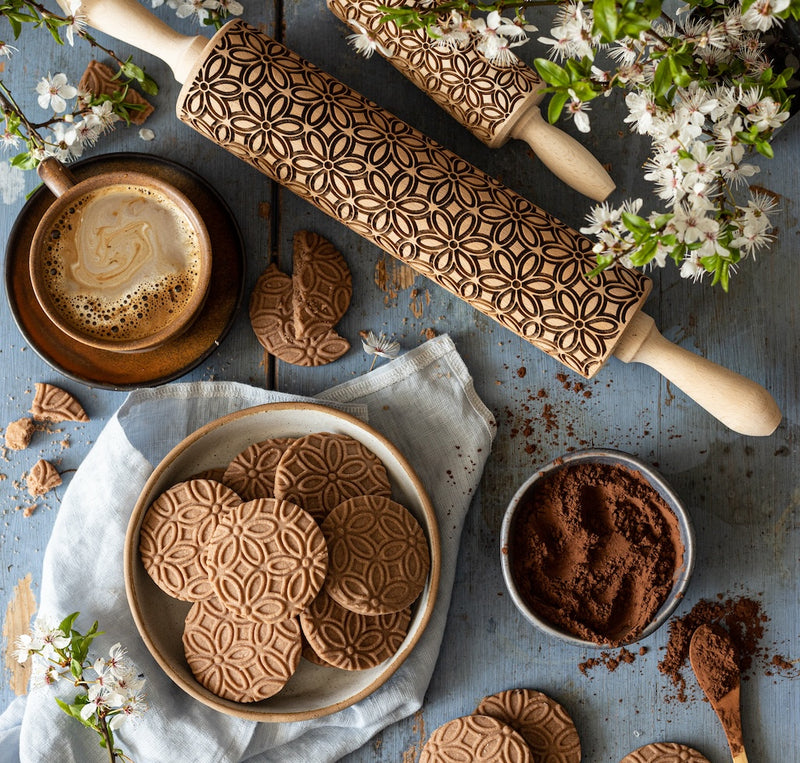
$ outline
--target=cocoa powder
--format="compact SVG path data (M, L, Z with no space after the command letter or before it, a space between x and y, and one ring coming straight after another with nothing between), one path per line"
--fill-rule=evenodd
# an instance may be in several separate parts
M768 619L758 601L744 596L724 598L721 594L716 601L699 600L687 614L672 619L668 626L668 640L665 654L658 666L659 671L669 679L676 691L675 699L682 702L688 701L686 678L684 674L689 662L689 647L692 635L699 626L706 624L722 627L727 631L734 647L739 671L744 674L750 670L754 659L759 653L759 645L764 633L764 626Z
M640 473L612 464L581 462L565 465L541 478L523 498L511 534L509 565L522 598L534 612L559 629L584 640L615 646L635 641L668 597L683 556L678 520L662 498Z

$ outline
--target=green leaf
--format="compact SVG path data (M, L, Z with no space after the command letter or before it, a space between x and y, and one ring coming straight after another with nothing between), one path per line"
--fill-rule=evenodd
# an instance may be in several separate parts
M632 253L630 257L632 264L637 267L642 267L652 260L657 250L658 242L656 239L650 239L643 244L639 249Z
M637 215L627 212L623 212L621 218L627 229L634 233L641 232L650 232L650 225L647 220Z
M533 62L541 78L546 82L552 85L566 87L572 83L568 72L557 64L547 59L538 58Z
M569 94L564 91L553 93L548 105L548 120L552 125L557 121L566 103L569 99Z
M603 41L609 43L617 39L618 34L619 16L616 0L595 0L592 6L594 22L594 29L601 34Z
M659 63L656 69L653 84L653 90L656 97L665 97L672 86L672 80L670 64L670 57L664 57Z
M755 146L757 151L764 156L771 159L774 158L774 151L771 145L767 139L763 139L755 142Z
M141 88L146 94L155 96L159 93L159 88L155 80L145 73L143 71L143 77L141 80L137 80Z

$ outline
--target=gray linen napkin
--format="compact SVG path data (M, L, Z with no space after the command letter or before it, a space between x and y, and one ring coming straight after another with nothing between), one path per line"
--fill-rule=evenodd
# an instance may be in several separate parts
M442 572L435 610L423 637L392 678L370 697L333 715L304 722L280 724L255 723L221 714L192 699L169 680L150 656L137 632L125 598L122 563L124 538L130 510L155 465L181 439L209 421L233 411L258 404L302 398L228 382L176 384L133 392L103 430L65 493L44 558L40 611L57 619L80 609L79 629L97 620L105 634L96 641L93 653L104 654L113 643L121 641L140 670L145 673L149 709L136 723L120 727L116 738L136 763L201 763L247 761L251 763L327 763L357 749L386 726L415 712L421 705L437 659L450 600L463 521L480 479L496 431L494 418L475 393L469 374L449 336L437 337L372 372L324 392L315 401L346 409L386 436L405 455L427 489L436 510L442 538ZM95 734L61 712L54 701L54 688L40 687L12 703L0 718L0 763L53 763L87 763L106 759ZM73 539L80 536L83 554L75 556Z

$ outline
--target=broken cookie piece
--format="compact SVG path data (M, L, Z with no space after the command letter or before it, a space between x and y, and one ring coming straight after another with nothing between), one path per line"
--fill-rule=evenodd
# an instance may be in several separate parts
M5 436L5 446L13 450L23 450L27 448L30 443L35 429L35 425L32 419L26 417L13 422L6 427Z
M93 58L89 63L79 82L79 89L84 92L88 92L95 96L105 95L112 96L121 91L126 87L117 77L109 67ZM128 87L123 98L125 104L134 108L128 108L128 117L133 124L142 125L154 110L153 106L138 92Z
M295 234L293 242L293 273L291 277L283 273L274 264L269 266L258 280L251 296L249 312L252 326L260 344L277 358L293 365L312 366L327 364L341 357L350 347L349 342L334 331L334 327L345 314L352 296L352 277L344 259L331 243L318 234L307 231L300 231Z
M26 479L27 487L29 494L34 497L43 495L58 486L62 484L62 478L54 466L49 462L41 458L32 468Z
M80 403L74 396L62 389L50 384L36 382L35 387L35 396L31 406L30 412L35 420L40 421L58 422L71 421L88 422L89 418Z

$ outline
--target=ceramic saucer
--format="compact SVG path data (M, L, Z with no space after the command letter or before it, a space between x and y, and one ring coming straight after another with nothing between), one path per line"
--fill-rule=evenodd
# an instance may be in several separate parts
M24 338L43 360L64 376L93 387L121 390L162 384L178 378L196 367L216 349L229 330L243 297L245 266L245 254L240 231L227 204L208 183L190 170L174 162L150 155L137 153L113 153L90 158L70 165L70 170L80 179L96 172L122 170L144 172L167 181L187 195L205 220L212 242L213 261L210 291L204 308L189 330L178 338L152 350L135 353L119 353L91 348L76 341L56 328L38 304L33 291L29 273L29 248L36 226L54 197L44 185L37 189L22 209L11 231L6 250L5 280L7 297L16 323Z

